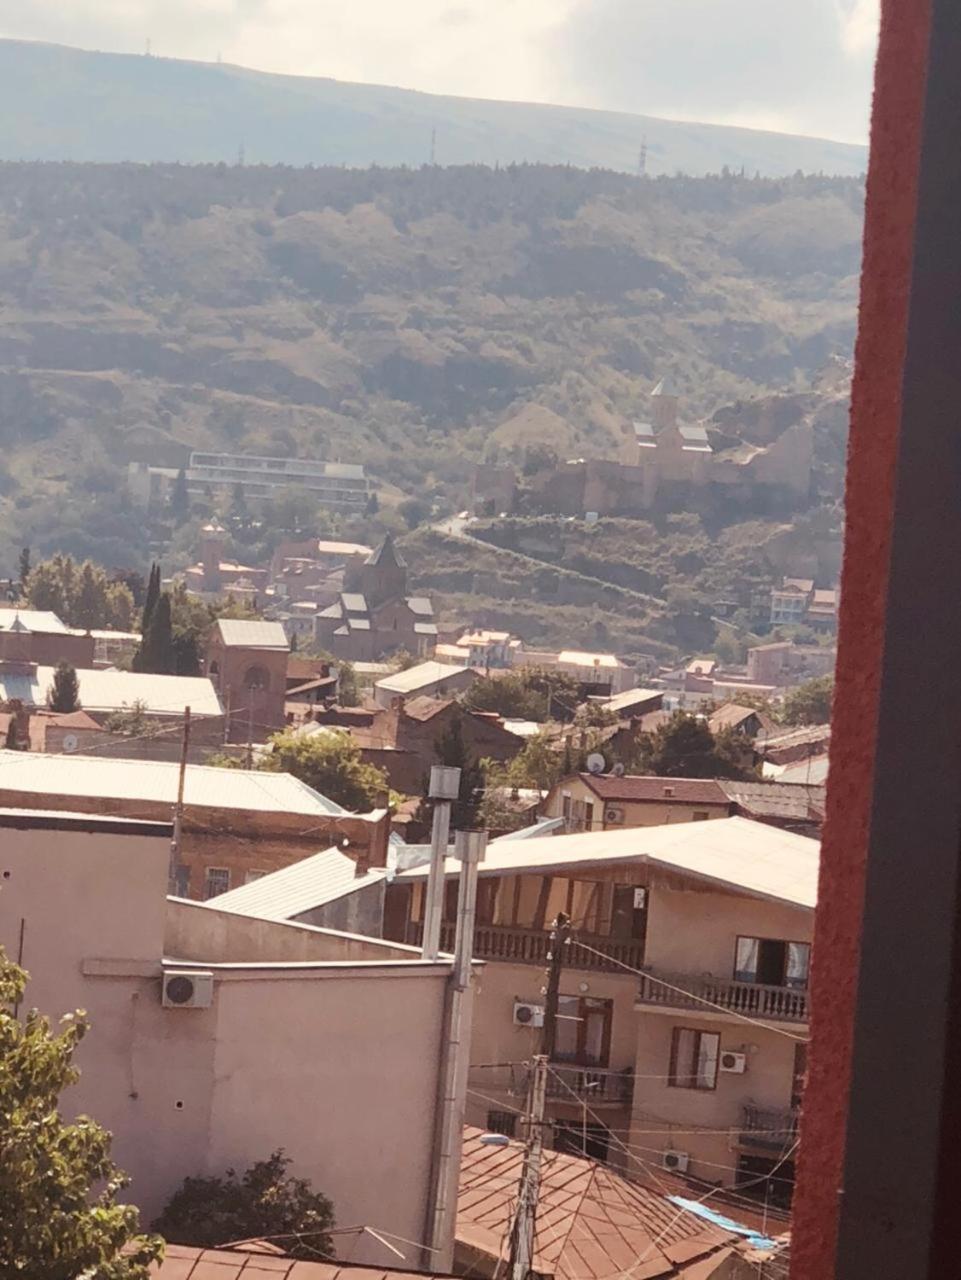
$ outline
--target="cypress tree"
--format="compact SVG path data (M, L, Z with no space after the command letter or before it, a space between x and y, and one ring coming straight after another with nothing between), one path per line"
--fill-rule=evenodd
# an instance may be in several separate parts
M176 669L176 656L174 651L170 596L162 592L153 610L138 653L138 670L158 674L173 674Z
M150 569L142 619L142 635L146 635L151 618L160 597L160 568L159 563L153 562Z
M61 661L55 669L52 683L47 692L47 704L50 710L62 713L69 713L80 709L79 684L76 670L69 662Z

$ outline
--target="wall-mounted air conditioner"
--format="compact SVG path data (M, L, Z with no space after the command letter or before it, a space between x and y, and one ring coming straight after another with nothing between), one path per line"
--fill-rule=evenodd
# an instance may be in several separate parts
M514 1002L513 1021L515 1025L536 1028L544 1027L544 1007L537 1004L519 1001Z
M685 1152L673 1150L667 1150L662 1153L662 1168L669 1171L681 1173L687 1172L689 1161L689 1154Z
M747 1055L742 1052L722 1051L720 1055L719 1064L719 1068L721 1072L736 1074L741 1074L745 1073L747 1066Z
M180 970L164 973L162 981L162 1003L164 1007L183 1009L206 1009L211 1007L213 999L213 974L209 971Z
M612 806L605 809L604 814L605 822L609 824L622 824L624 821L624 809Z

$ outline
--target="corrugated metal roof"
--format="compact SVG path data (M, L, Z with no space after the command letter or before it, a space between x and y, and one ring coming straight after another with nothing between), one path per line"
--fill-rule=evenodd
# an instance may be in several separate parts
M426 597L411 596L406 598L406 602L411 611L420 616L428 617L432 617L434 612L432 602Z
M364 617L350 616L347 620L347 625L350 630L355 631L371 631L371 619Z
M423 622L414 623L414 631L416 634L431 635L436 635L438 632L437 626L433 623Z
M87 711L113 711L132 707L135 702L143 702L145 710L153 714L181 715L188 705L194 716L211 716L223 714L220 701L212 682L204 677L161 675L105 669L77 668L80 704ZM0 701L19 697L25 704L44 705L48 688L53 684L54 668L50 666L38 666L26 674L0 670Z
M225 646L264 649L289 649L288 639L281 623L273 621L223 618L218 620L217 626Z
M442 1274L388 1269L381 1265L362 1266L352 1263L296 1260L260 1241L233 1249L210 1249L167 1244L163 1262L150 1265L149 1274L153 1280L427 1280ZM286 1240L292 1248L297 1238L292 1233Z
M493 841L478 874L482 876L539 873L549 870L588 868L629 862L672 868L710 882L733 886L752 895L812 909L816 906L819 841L744 818L734 818L558 836L533 842ZM423 877L427 869L418 867L402 873L402 879ZM445 874L457 875L460 864L453 859L446 860Z
M640 688L632 688L614 696L603 703L605 708L616 713L650 702L663 697L663 690Z
M34 753L2 750L0 754L0 789L45 794L114 798L175 803L179 768L177 762ZM346 810L288 773L237 770L189 764L186 769L184 800L186 805L322 816L345 814Z
M368 608L365 596L359 593L343 593L340 598L342 608L349 613L366 613Z
M786 766L776 775L776 780L785 783L827 784L829 769L829 758L826 754L801 760Z
M6 631L10 630L16 618L29 631L64 634L69 630L62 620L53 611L45 611L2 608L0 612L0 631Z
M277 921L288 921L357 890L378 883L385 875L385 869L374 869L361 876L357 876L355 861L334 847L332 847L211 899L209 905L217 910Z
M377 687L393 693L408 694L452 677L463 677L467 669L461 666L428 661L394 674L376 682Z
M739 1239L730 1231L677 1207L663 1191L638 1180L628 1181L604 1165L586 1158L545 1150L542 1159L532 1271L559 1280L609 1280L620 1275L640 1280L708 1274L690 1270L710 1259L719 1265ZM505 1257L525 1150L521 1141L495 1147L481 1143L482 1131L468 1126L464 1132L456 1228L456 1240L496 1258Z
M585 667L598 667L606 669L615 669L624 667L615 655L607 653L591 653L583 651L566 650L559 652L557 660L559 664L567 664Z

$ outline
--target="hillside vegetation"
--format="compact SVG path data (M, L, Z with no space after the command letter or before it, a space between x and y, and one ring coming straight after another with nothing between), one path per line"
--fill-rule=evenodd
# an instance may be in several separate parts
M865 147L820 139L597 110L460 98L323 78L268 74L237 66L89 51L54 45L0 39L0 158L113 162L234 162L242 145L249 160L261 163L414 166L427 162L435 134L437 159L441 164L538 162L636 171L640 142L646 138L648 173L683 173L698 175L729 169L779 177L800 171L859 176L867 166Z
M19 545L93 556L108 564L144 562L151 531L123 499L125 467L132 460L179 466L194 447L365 462L388 506L409 495L449 512L466 502L472 461L519 454L539 434L556 440L565 453L614 457L655 378L669 372L681 388L685 418L774 389L806 390L832 354L849 352L853 335L863 187L854 179L639 178L560 167L382 170L6 164L0 170L0 536L0 566L11 571Z

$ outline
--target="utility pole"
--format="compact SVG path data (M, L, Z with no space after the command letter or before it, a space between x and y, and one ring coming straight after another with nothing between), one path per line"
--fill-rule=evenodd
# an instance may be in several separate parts
M436 1148L435 1175L431 1201L428 1237L431 1248L428 1265L436 1272L450 1273L452 1266L461 1149L469 1065L473 998L471 973L479 864L484 860L487 843L486 830L457 832L455 855L460 863L457 920L453 970L448 981L444 1044L441 1066L441 1089L436 1125Z
M169 874L169 892L177 895L180 891L179 879L185 782L189 743L191 710L189 706L184 709L182 741L178 780L177 797L173 811L173 830L171 846Z
M545 994L545 1013L540 1054L532 1060L526 1111L526 1147L519 1188L516 1212L511 1234L508 1271L510 1280L529 1280L533 1268L535 1224L539 1193L545 1119L547 1077L550 1061L555 1049L560 980L565 950L570 934L570 918L562 911L557 917L552 928Z
M253 739L254 713L252 695L248 710L248 723L247 742L245 756L245 768L250 771L253 767Z
M436 961L440 951L440 940L444 898L444 863L448 846L451 806L459 794L461 771L458 767L432 766L430 776L429 797L433 802L433 812L430 865L424 907L422 947L422 959Z

